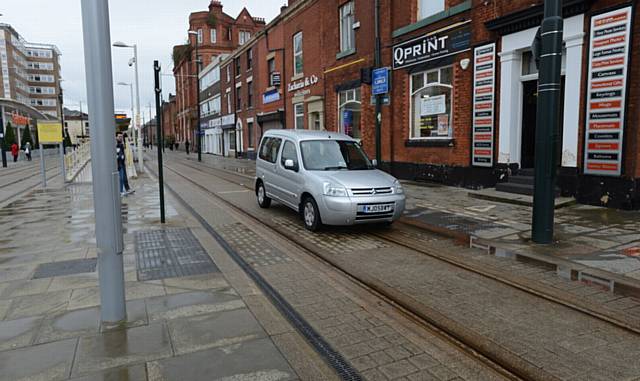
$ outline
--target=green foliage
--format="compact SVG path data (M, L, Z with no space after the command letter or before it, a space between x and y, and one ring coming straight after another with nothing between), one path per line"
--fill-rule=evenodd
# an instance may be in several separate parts
M5 130L4 143L4 147L5 151L9 151L11 149L11 145L15 143L16 139L14 130L10 122L7 122Z
M34 120L34 127L35 125L34 132L35 130L34 137L34 146L31 148L35 148L34 149L39 147L39 140L37 126L36 122Z
M216 14L210 13L208 18L207 21L208 26L212 27L210 28L215 28L217 24L217 19L215 15Z
M190 59L193 48L189 43L182 45L174 46L172 54L172 58L174 66L175 67L179 66L180 62L186 59Z
M30 131L30 127L27 125L25 128L21 137L21 147L23 150L25 146L28 141L31 145L33 150L34 144Z

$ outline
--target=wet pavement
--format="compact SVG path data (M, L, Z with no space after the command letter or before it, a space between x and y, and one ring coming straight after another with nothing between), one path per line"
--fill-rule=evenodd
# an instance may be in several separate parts
M206 248L199 243L199 225L188 215L180 212L169 197L166 211L168 224L160 226L157 185L147 174L129 182L137 192L122 199L122 211L125 249L123 254L127 305L127 321L124 328L106 332L101 330L91 177L89 173L82 173L76 183L31 191L0 209L0 362L0 380L163 380L260 379L281 380L298 379L297 373L240 295L211 260L213 251L221 249L210 245ZM174 274L170 277L161 276L145 282L137 270L136 237L164 234L164 244L175 248L173 260L190 261L196 253L201 260L206 257L214 271L200 272L196 275ZM171 235L177 231L184 233L177 238ZM144 243L153 246L153 240L147 239Z
M516 253L545 255L570 261L582 265L624 276L633 281L640 281L640 211L625 211L586 205L570 205L556 210L555 241L552 245L537 245L531 242L531 207L477 199L471 196L468 189L443 186L438 184L405 182L404 186L407 197L407 208L404 219L410 222L415 221L421 226L480 238L499 248ZM238 175L255 176L255 162L251 160L228 158L204 154L203 159L204 164L218 169L222 169ZM177 156L186 157L185 153L169 153L167 157ZM187 159L195 161L197 156L192 155Z

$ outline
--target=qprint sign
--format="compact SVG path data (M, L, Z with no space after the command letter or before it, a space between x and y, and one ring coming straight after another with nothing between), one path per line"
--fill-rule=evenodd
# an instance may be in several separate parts
M473 128L472 165L477 166L492 167L493 163L494 139L494 107L495 85L495 44L481 46L474 49L474 78L473 113Z
M587 100L585 158L584 174L619 176L621 173L627 75L628 54L631 26L632 8L630 6L591 17L590 51L590 74Z
M471 29L469 25L448 31L424 36L400 43L393 46L393 68L394 70L449 56L470 49L470 45Z

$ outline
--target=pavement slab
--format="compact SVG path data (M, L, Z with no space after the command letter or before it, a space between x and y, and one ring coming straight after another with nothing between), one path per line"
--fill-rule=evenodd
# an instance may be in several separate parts
M68 379L71 369L77 344L77 339L71 339L60 341L13 350L0 352L0 381L30 380L39 381L55 381Z
M147 376L146 365L136 365L128 367L110 369L106 371L91 374L71 379L71 381L146 381L148 380Z

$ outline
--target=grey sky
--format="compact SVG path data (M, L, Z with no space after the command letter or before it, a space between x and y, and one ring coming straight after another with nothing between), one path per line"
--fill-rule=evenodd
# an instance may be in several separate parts
M137 43L139 58L141 106L145 112L145 121L149 117L147 105L154 102L153 93L153 60L157 59L161 62L164 72L171 73L171 46L186 42L189 12L207 10L210 0L109 0L112 42L123 41L130 44ZM81 100L86 110L86 95L80 0L1 0L0 5L0 22L11 24L27 41L56 44L63 54L61 60L65 107L77 109ZM245 6L253 16L266 18L267 22L275 17L286 0L222 0L225 12L235 18ZM134 71L126 64L133 54L132 49L114 48L112 52L114 82L134 82ZM128 112L130 108L130 89L124 86L114 86L116 111ZM172 77L163 77L163 91L165 98L169 92L174 93L174 82Z

